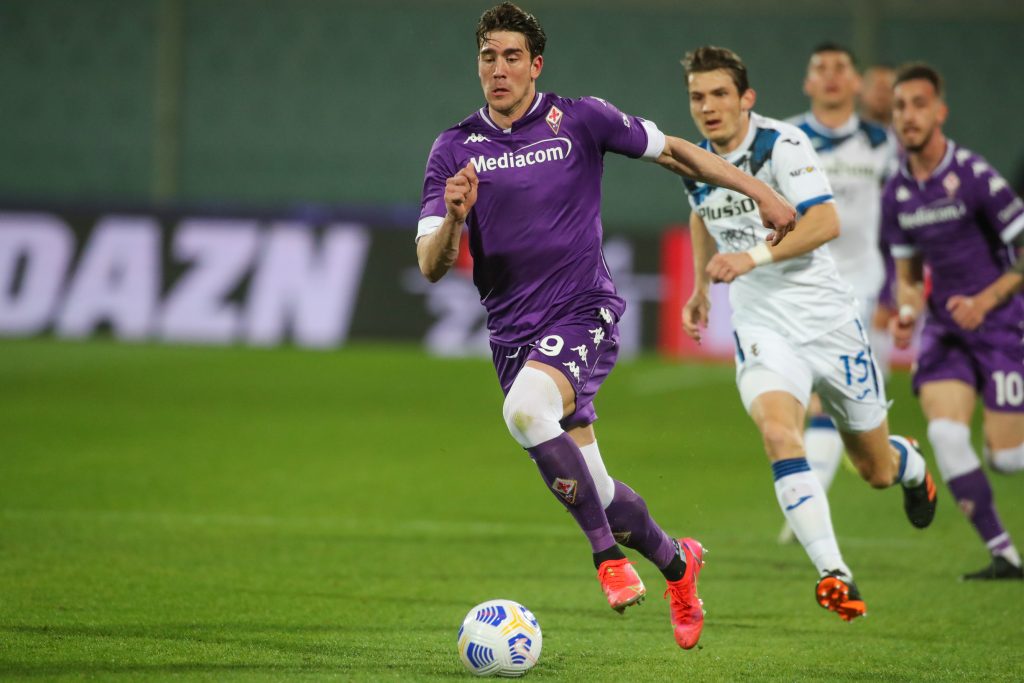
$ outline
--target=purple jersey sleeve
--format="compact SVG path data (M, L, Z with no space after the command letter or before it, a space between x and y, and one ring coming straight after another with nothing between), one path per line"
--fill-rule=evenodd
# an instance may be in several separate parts
M576 102L577 113L585 120L588 129L602 152L612 152L635 158L644 157L653 158L658 156L664 148L664 137L654 124L641 118L623 113L613 105L599 98L593 97L584 97Z
M974 163L977 179L972 185L973 195L977 210L987 218L1004 243L1009 244L1024 230L1024 201L1016 194L1003 177L979 156Z
M896 204L896 194L900 192L900 175L897 173L890 178L883 192L881 202L880 223L880 244L888 244L889 252L893 258L910 258L916 254L917 248L911 239L911 233L900 229Z
M425 170L417 237L433 232L440 224L447 211L444 200L444 195L447 179L455 175L459 171L456 167L448 145L449 133L442 133L434 142L429 155Z

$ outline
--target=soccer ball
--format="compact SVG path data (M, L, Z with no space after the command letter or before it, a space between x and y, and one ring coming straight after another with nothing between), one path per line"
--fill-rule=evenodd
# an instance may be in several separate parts
M496 599L479 604L470 610L459 629L457 640L459 654L464 665L475 675L483 676L520 677L533 667L540 657L542 646L542 634L538 621L527 608L512 600Z

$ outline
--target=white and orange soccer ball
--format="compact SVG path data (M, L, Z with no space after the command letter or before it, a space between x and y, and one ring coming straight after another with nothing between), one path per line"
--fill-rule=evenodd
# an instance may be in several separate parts
M484 676L519 677L529 671L539 659L542 647L542 633L538 622L530 610L518 603L510 600L496 599L479 604L470 610L459 629L457 641L460 658L466 667L475 675Z

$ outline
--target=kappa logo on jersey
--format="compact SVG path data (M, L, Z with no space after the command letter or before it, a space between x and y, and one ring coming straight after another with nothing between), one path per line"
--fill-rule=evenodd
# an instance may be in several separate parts
M971 168L973 173L975 177L979 177L983 173L989 169L988 164L981 160L979 160L972 163Z
M572 149L572 142L568 138L562 137L546 139L531 143L512 152L506 152L496 157L488 157L483 155L473 158L475 170L479 174L500 169L522 168L539 164L565 160L570 156Z
M909 190L903 186L899 186L896 192L895 196L897 201L902 202L907 201L911 199L911 194Z
M607 308L601 307L598 312L599 316L608 324L612 324L614 322L612 314Z
M545 118L545 119L554 134L558 135L563 116L563 112L553 105Z
M481 134L473 133L466 138L463 144L489 141L489 138Z
M605 333L602 328L595 328L587 331L593 336L593 342L596 349L604 339Z
M955 157L959 163L963 163L969 158L971 154L968 150L964 149L960 149L956 152Z
M1006 180L1002 177L998 175L994 175L989 180L989 191L992 196L996 195L999 191L1008 187Z
M571 351L576 351L579 355L582 362L586 365L587 363L588 349L584 343L576 347L571 347Z
M960 181L958 177L954 172L950 171L943 179L942 183L947 192L948 196L953 197L956 193L960 186Z
M553 490L570 504L575 504L576 495L578 486L577 480L573 479L556 478L551 486Z
M628 116L625 114L623 114L622 117L623 122L625 126L625 127L630 128L631 125Z
M580 369L578 365L573 361L563 363L563 366L567 367L570 373L572 374L578 384L580 381Z

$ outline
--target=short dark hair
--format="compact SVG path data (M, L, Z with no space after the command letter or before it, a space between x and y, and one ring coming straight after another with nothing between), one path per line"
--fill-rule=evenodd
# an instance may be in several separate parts
M726 48L714 46L702 46L686 54L681 61L687 76L692 74L712 71L720 69L727 70L730 74L739 94L743 95L750 88L747 69L741 58L734 52Z
M928 64L923 62L913 62L901 66L897 71L894 83L894 87L906 81L922 79L930 82L933 86L939 98L943 96L944 88L942 76L935 68Z
M487 35L496 31L518 32L524 35L531 58L542 55L546 44L546 34L535 16L526 12L511 2L504 2L484 12L481 16L476 29L477 49L482 48Z
M833 41L826 41L818 44L812 51L811 56L827 52L837 52L845 54L849 57L851 64L857 67L857 60L855 55L851 49L840 43Z

